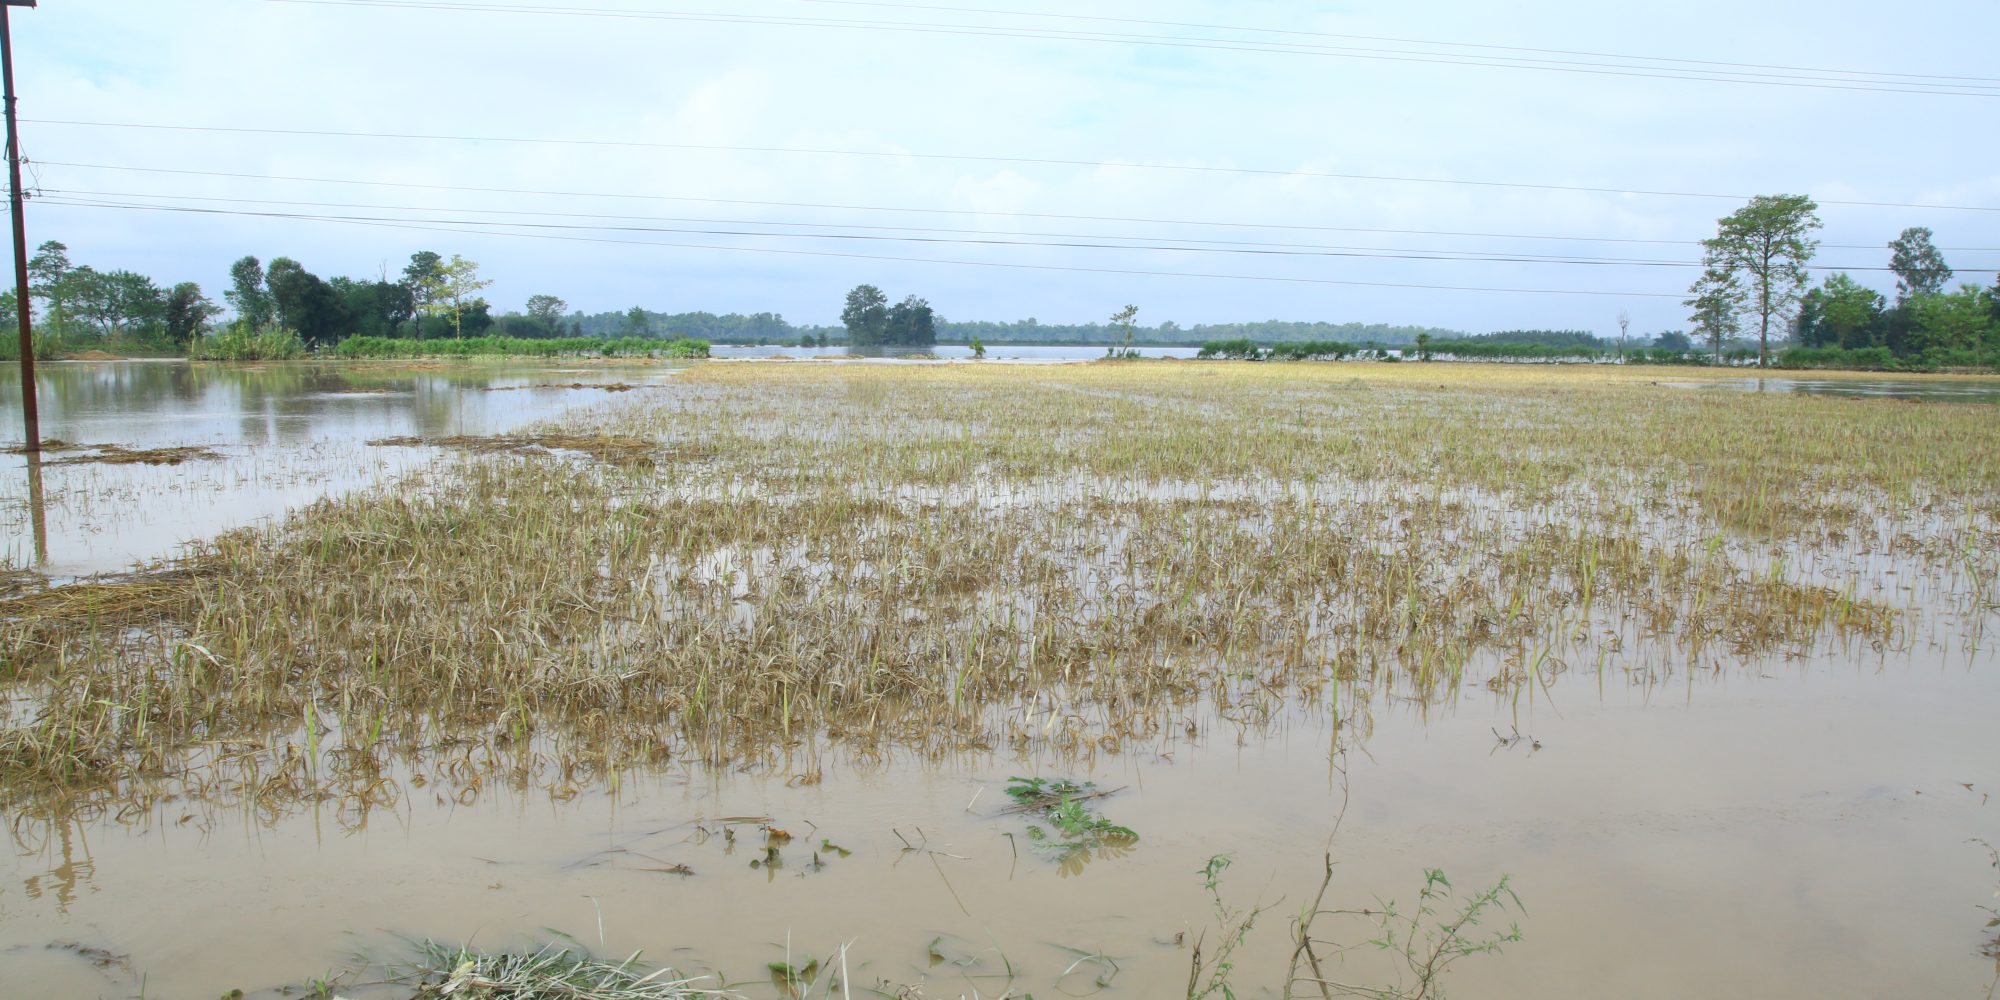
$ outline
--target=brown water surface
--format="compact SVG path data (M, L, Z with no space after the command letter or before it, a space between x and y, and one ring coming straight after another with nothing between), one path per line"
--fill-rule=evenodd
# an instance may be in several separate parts
M1465 996L1980 996L1995 970L1975 954L1994 879L1974 838L2000 838L2000 765L1990 720L2000 692L1992 653L1930 649L1640 684L1576 673L1551 688L1554 702L1514 705L1478 693L1442 709L1388 704L1348 723L1337 755L1329 719L1303 710L1261 738L1207 718L1197 733L1081 763L973 754L934 764L821 757L753 771L678 770L565 802L495 788L462 804L420 789L365 816L334 803L272 823L249 811L168 802L152 815L99 817L50 829L23 823L0 890L0 937L12 987L60 995L145 995L201 997L271 988L366 957L401 959L406 936L468 939L488 948L537 946L555 930L606 954L638 950L689 973L712 974L754 996L773 995L765 963L847 949L854 984L922 985L925 996L1094 993L1098 963L1061 975L1086 952L1118 963L1104 996L1165 997L1184 987L1190 940L1219 935L1197 871L1212 854L1233 855L1222 889L1232 905L1270 904L1236 961L1239 996L1274 995L1288 952L1287 921L1317 886L1323 842L1341 815L1331 906L1411 901L1426 867L1440 867L1466 891L1509 875L1526 905L1523 942L1460 966L1450 984ZM1085 778L1120 790L1101 809L1142 836L1127 854L1062 866L1031 848L1023 818L1003 812L1005 779L1027 773ZM778 868L756 867L768 835L731 817L765 817L794 835ZM1322 919L1317 935L1358 944L1374 933L1366 921ZM1336 978L1387 982L1389 969L1358 952ZM63 942L116 956L95 963ZM351 983L344 995L397 995ZM1542 746L1495 742L1518 731Z

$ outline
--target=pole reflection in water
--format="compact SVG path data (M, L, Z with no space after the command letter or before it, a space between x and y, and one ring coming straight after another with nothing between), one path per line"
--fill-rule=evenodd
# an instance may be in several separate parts
M38 451L30 451L25 454L27 469L28 499L35 561L38 567L48 561L48 551L45 503L42 474L42 459Z

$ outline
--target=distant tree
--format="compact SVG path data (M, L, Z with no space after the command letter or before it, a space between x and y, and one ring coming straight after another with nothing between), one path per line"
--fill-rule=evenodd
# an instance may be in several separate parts
M224 293L226 301L236 309L239 319L245 324L253 328L269 326L275 314L275 304L267 288L264 268L255 256L244 256L230 267L231 287Z
M1700 299L1703 287L1725 278L1744 289L1743 301L1757 322L1760 366L1768 366L1770 333L1774 320L1782 326L1801 294L1807 279L1805 268L1819 245L1811 234L1821 227L1816 205L1808 196L1756 196L1744 207L1719 221L1717 235L1703 242L1705 275L1690 289Z
M1129 357L1133 355L1131 344L1138 306L1129 304L1110 317L1110 322L1121 330L1121 346L1120 355Z
M1892 253L1889 267L1897 276L1898 304L1919 297L1940 294L1954 273L1932 242L1932 231L1926 227L1908 227L1888 246Z
M1432 339L1428 332L1419 333L1415 339L1415 344L1418 360L1423 361L1431 360L1430 346Z
M52 304L49 310L53 313L60 312L63 316L56 326L66 326L72 321L89 328L98 336L110 336L118 319L113 293L106 276L88 265L70 267L62 278L52 285L45 296Z
M330 346L339 340L347 324L340 296L324 281L305 269L299 262L285 256L272 259L265 278L280 323L295 332L310 346Z
M1655 350L1663 350L1681 353L1685 353L1692 350L1693 345L1691 340L1686 333L1679 331L1665 331L1655 336L1652 346Z
M624 324L621 330L622 336L633 337L645 337L650 335L652 327L651 319L647 311L642 306L634 305L625 315Z
M462 335L475 337L487 334L496 324L490 312L490 303L483 298L474 298L464 302L457 316L457 328Z
M1820 288L1812 289L1801 300L1798 320L1795 326L1798 341L1806 347L1837 347L1852 349L1881 345L1884 300L1880 294L1856 281L1843 271L1828 276Z
M525 311L528 316L542 324L548 336L560 336L562 319L568 312L568 304L561 298L553 295L539 294L528 297L526 302Z
M163 325L166 335L174 344L184 347L203 333L210 319L221 313L222 309L203 294L198 284L193 282L181 282L166 294Z
M1509 330L1472 336L1450 335L1448 331L1416 329L1409 342L1414 342L1414 336L1427 335L1433 340L1498 344L1517 344L1564 348L1603 348L1607 343L1585 330Z
M848 293L841 317L847 330L850 343L859 346L875 345L885 342L889 315L886 296L880 289L872 285L864 284L856 287Z
M462 337L464 333L464 315L469 299L479 291L491 285L492 281L479 278L477 264L454 253L449 260L438 266L439 281L437 287L443 301L449 304L449 313L452 319L454 336Z
M1713 362L1720 365L1723 342L1740 332L1739 310L1744 295L1731 273L1710 270L1691 290L1695 295L1683 303L1691 310L1690 321L1696 335L1710 346Z
M936 316L931 306L924 300L912 294L890 309L887 319L887 342L903 346L933 346L936 342Z
M1628 312L1621 310L1617 317L1617 321L1619 329L1619 336L1617 353L1619 358L1624 358L1625 348L1631 318Z
M89 327L96 336L151 336L160 333L165 316L165 296L149 277L129 271L100 272L84 264L71 268L50 289L50 301L61 303L60 309L65 315L63 327L73 320Z
M103 285L113 328L120 334L127 336L154 336L162 332L166 313L166 294L147 276L130 271L119 270L105 273Z
M404 325L416 315L413 295L409 287L401 283L384 280L363 281L337 276L326 283L340 301L345 327L341 332L345 335L392 337L399 335Z

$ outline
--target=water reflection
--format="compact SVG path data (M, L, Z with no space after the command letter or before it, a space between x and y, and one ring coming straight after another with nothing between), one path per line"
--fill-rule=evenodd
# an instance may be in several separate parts
M608 398L607 389L568 387L580 383L656 384L678 368L658 365L436 363L370 364L276 363L250 366L131 361L54 363L37 368L43 440L142 449L199 445L224 457L165 466L29 461L0 472L0 565L32 566L56 578L122 570L137 562L166 557L187 540L271 518L321 497L366 488L422 467L437 457L424 449L372 449L363 442L380 437L498 433ZM0 421L18 431L22 401L18 372L0 373Z
M827 347L797 347L718 345L710 349L714 357L734 359L753 358L914 359L936 358L948 360L969 359L975 355L968 346L942 345L925 348L887 346L851 347L843 345ZM985 359L995 361L1051 362L1096 360L1105 357L1107 347L1100 345L1040 345L994 344L986 347ZM1192 359L1199 349L1191 347L1141 347L1133 349L1141 358Z
M30 451L25 454L27 497L35 565L39 566L47 561L48 555L45 496L43 483L41 454L37 451Z
M1933 402L1967 402L2000 403L2000 380L1967 378L1957 379L1870 378L1842 379L1782 377L1759 377L1711 381L1678 381L1660 383L1675 388L1720 389L1758 393L1788 393L1859 398L1897 399Z
M98 892L94 879L96 871L87 841L83 841L82 820L66 820L56 825L56 844L44 845L44 854L50 848L61 857L59 863L47 871L26 877L23 881L23 890L28 898L38 900L46 895L54 898L58 913L66 915L79 898L80 892Z

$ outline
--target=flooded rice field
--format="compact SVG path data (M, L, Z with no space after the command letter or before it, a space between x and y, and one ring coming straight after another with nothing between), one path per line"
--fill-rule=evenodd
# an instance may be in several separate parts
M623 995L693 995L666 982L754 997L1986 995L1998 975L1993 928L2000 821L2000 670L1990 636L2000 598L2000 435L1989 407L1781 394L1683 393L1644 371L1474 366L1138 364L1073 366L696 365L644 392L607 391L547 420L369 425L344 446L410 461L375 486L189 545L161 572L65 585L20 580L1 600L0 780L15 848L0 879L0 975L35 996L415 996L421 982L483 996L552 946L672 970ZM241 447L225 438L89 434L99 444Z

